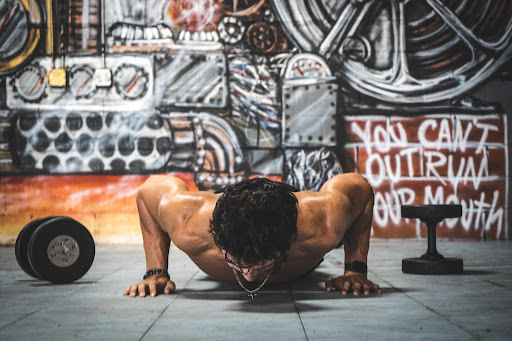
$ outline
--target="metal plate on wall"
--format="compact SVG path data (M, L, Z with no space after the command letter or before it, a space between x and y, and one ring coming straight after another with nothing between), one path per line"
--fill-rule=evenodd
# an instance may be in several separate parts
M283 145L288 147L321 146L336 146L336 117L337 95L337 85L333 79L326 79L316 82L311 82L307 83L288 80L283 82L282 92L283 96L283 120L282 127Z
M165 59L165 65L159 68L157 72L157 77L158 81L156 90L157 92L156 98L161 100L159 105L164 106L189 107L206 107L221 108L226 106L228 89L227 82L226 59L221 50L205 51L200 51L190 50L183 48L177 52L172 56L166 56L172 59L170 62Z

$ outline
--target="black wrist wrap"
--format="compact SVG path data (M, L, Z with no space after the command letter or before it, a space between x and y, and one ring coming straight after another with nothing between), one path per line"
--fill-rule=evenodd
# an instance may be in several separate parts
M162 274L164 275L168 278L170 278L169 274L168 274L167 270L161 269L150 269L144 274L143 279L144 280L153 275L158 274Z
M345 271L349 271L363 274L367 274L367 265L365 262L359 261L352 261L354 262L346 263L345 266Z

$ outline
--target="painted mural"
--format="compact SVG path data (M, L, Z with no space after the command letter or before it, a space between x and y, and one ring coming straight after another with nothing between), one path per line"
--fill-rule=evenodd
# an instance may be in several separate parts
M354 171L363 174L375 190L373 238L421 237L427 233L417 222L400 218L400 205L459 203L463 206L463 218L444 221L438 230L439 237L486 239L509 239L509 119L501 104L473 100L471 91L502 74L512 55L512 2L505 0L239 0L0 0L0 204L2 245L12 243L21 227L32 218L54 214L68 214L85 223L99 242L131 242L139 237L134 196L138 187L150 174L167 173L183 178L192 190L214 190L252 176L264 176L289 183L303 190L318 190L325 181L337 174Z

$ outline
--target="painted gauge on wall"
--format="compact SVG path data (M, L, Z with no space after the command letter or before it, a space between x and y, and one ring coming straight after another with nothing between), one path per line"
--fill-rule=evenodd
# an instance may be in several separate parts
M294 56L288 61L287 67L285 71L284 77L287 79L306 78L321 78L328 77L332 76L331 72L325 61L320 57L316 55L308 53L302 53Z
M71 91L76 98L87 98L91 96L96 91L96 87L94 79L95 70L91 67L87 65L76 65L71 68L70 73L70 79L69 83Z
M148 84L149 78L146 72L142 68L135 65L129 64L123 64L117 68L114 75L114 83L118 93L125 99L133 100L138 99L144 96L148 89Z
M40 1L34 0L11 0L9 1L0 1L0 75L10 73L14 71L26 62L34 52L40 40L41 36L40 30L43 23Z
M46 77L46 70L40 65L33 64L25 67L17 73L12 81L12 85L15 93L21 97L23 101L31 103L38 102L47 95L47 91L48 85Z

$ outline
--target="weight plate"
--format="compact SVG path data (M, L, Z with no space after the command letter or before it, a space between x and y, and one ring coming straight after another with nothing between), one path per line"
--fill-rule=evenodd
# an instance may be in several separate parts
M68 217L58 217L44 223L37 228L30 239L28 247L28 258L31 266L39 277L54 283L67 283L72 282L82 277L89 269L93 262L95 254L95 246L94 241L90 233L85 226L73 219Z
M32 221L25 225L18 235L15 245L15 253L16 259L21 269L27 274L32 277L39 278L39 277L34 271L31 267L29 262L28 257L27 251L30 238L37 227L51 219L56 218L55 216L48 217L36 219Z

